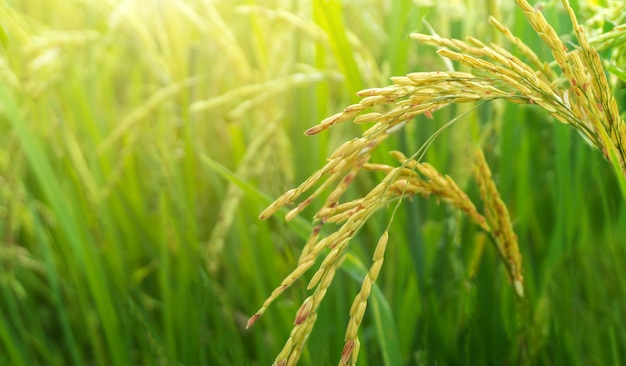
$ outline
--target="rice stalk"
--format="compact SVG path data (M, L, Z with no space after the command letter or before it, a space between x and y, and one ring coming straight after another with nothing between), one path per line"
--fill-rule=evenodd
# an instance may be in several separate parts
M254 5L242 5L235 8L240 13L245 15L254 14L261 15L268 20L285 22L296 30L303 32L306 36L315 42L326 44L328 43L328 35L316 24L309 19L305 17L283 9L270 9L265 7Z
M218 96L212 97L205 100L194 101L189 107L190 113L197 113L209 111L218 107L228 106L230 103L235 105L229 112L226 117L227 120L238 120L248 111L263 104L279 96L296 88L318 83L330 79L339 79L338 75L332 73L316 72L309 73L297 73L261 83L243 86Z
M163 104L172 99L187 88L201 81L198 77L191 77L184 80L170 84L158 90L149 97L146 102L132 111L123 118L116 127L99 145L96 150L100 156L112 148L117 143L126 136L131 135L139 123L147 118L155 109L160 108Z
M416 195L427 197L434 196L460 209L490 237L507 270L518 298L524 298L522 259L508 210L499 195L482 151L477 150L475 171L486 213L481 215L469 198L449 176L440 173L427 163L419 162L396 151L391 154L401 164L397 167L370 162L372 152L385 140L420 114L432 119L436 111L449 105L480 101L503 100L517 104L536 105L560 122L571 125L615 167L618 174L626 176L626 126L620 116L597 51L592 47L567 0L562 2L571 20L578 45L570 51L540 12L523 0L515 1L534 30L551 51L555 64L542 60L526 45L493 17L489 21L522 56L517 57L504 46L492 43L488 44L471 37L464 40L445 38L436 35L412 34L412 38L439 48L437 54L470 68L471 72L447 71L419 72L391 78L393 84L385 87L365 89L357 93L361 100L307 130L305 135L315 135L347 120L359 124L373 124L360 136L344 143L330 155L326 164L297 187L286 192L260 214L260 219L266 219L284 206L295 205L285 218L291 220L317 199L330 190L325 201L314 217L315 228L304 247L296 268L271 295L247 324L250 328L279 295L312 267L317 257L326 253L323 262L310 281L308 288L314 293L304 301L297 313L291 334L275 361L276 365L292 365L297 362L317 317L317 310L355 234L374 213L395 201ZM376 279L383 261L383 249L376 249L374 261L351 310L340 365L356 364L359 346L357 332L365 310L370 283ZM363 197L340 202L357 175L370 171L384 172L386 177ZM321 228L328 223L341 224L339 229L320 239ZM379 248L384 248L387 241L387 231L379 243Z
M209 272L213 274L217 273L221 262L220 257L225 244L225 240L236 215L238 206L243 193L232 181L228 186L226 194L220 206L220 213L211 233L206 250L206 260ZM277 116L274 120L258 130L255 138L251 143L238 167L236 174L243 179L248 179L255 175L259 175L262 165L258 165L258 156L263 154L266 149L273 147L270 143L272 137L277 131L279 127L280 116Z

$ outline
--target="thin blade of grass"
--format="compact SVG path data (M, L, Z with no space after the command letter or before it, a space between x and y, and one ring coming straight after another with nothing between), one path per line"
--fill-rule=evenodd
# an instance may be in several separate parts
M0 341L3 345L3 347L7 353L4 357L8 357L12 365L21 366L26 366L32 364L26 359L26 354L18 341L19 338L14 335L9 326L10 322L9 319L5 318L6 313L8 316L6 302L3 305L3 311L0 315ZM4 297L4 293L2 297Z
M320 25L329 35L332 50L342 72L346 78L346 83L350 91L355 92L364 88L364 83L360 72L354 57L354 52L347 37L348 31L343 20L342 2L335 0L328 1L314 0L313 7L316 20ZM354 100L356 96L351 96Z
M62 244L68 245L71 255L75 256L78 270L77 278L84 276L87 286L86 290L93 299L99 316L99 320L109 348L106 355L101 353L98 357L102 362L112 362L116 364L127 364L128 358L122 343L119 342L120 330L119 318L111 297L112 293L108 287L107 280L92 241L86 231L86 224L81 222L71 201L65 199L66 196L60 185L49 159L42 149L45 144L39 141L35 135L29 131L27 122L21 115L15 97L4 87L0 87L0 96L2 110L16 132L25 154L27 161L39 183L46 199L53 212L67 243Z

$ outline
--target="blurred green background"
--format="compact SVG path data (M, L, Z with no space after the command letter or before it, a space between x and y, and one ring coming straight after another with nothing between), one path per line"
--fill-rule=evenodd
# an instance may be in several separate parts
M295 186L324 164L326 156L343 141L360 135L361 126L346 124L314 137L304 137L304 130L356 100L357 90L389 84L389 76L447 68L434 49L409 40L410 32L437 33L444 36L499 42L516 53L486 21L492 14L549 61L550 55L511 0L384 1L322 0L303 1L115 0L4 0L0 10L0 365L268 365L289 335L295 313L307 295L305 278L288 290L249 331L244 324L295 265L314 209L306 211L300 220L287 224L280 214L266 222L257 220L262 209L282 192ZM439 135L423 159L451 176L478 202L477 186L470 178L470 152L477 143L483 145L503 198L511 212L524 260L527 299L518 304L495 252L478 229L451 207L420 198L403 203L392 225L385 263L361 330L360 365L460 365L605 365L626 363L626 207L610 165L571 128L557 123L535 106L510 106L493 102L480 107L456 106L437 112L434 120L419 118L381 146L371 160L389 163L388 150L415 151L441 126L462 113L468 113ZM390 218L392 208L376 215L351 245L351 253L320 309L318 320L300 365L335 364L340 358L349 309L377 240ZM626 17L619 3L571 1L582 22L596 17L589 32L607 30ZM624 45L616 44L603 53L621 109L626 110L623 80ZM569 40L571 25L559 1L541 4L545 17ZM377 181L364 175L356 182L352 195L364 195Z

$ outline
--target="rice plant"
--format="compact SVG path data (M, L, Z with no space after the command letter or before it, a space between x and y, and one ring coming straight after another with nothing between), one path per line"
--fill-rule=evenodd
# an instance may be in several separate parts
M473 73L453 71L419 72L392 78L394 84L383 88L364 89L357 94L363 99L306 131L305 135L315 135L341 122L352 120L357 124L374 124L361 135L343 144L329 156L327 164L296 188L286 192L260 214L260 219L266 219L283 207L292 204L321 181L319 187L286 214L286 220L293 219L330 187L336 184L314 216L314 227L301 253L296 269L284 279L255 315L248 322L248 328L266 311L270 304L315 264L316 259L323 255L324 259L306 287L314 292L305 299L297 312L291 334L275 360L276 365L296 365L317 318L317 312L355 235L375 212L388 206L393 202L417 195L440 198L461 210L488 235L507 268L510 280L519 299L524 297L522 261L509 213L498 193L489 168L480 148L476 156L476 168L485 214L479 213L474 204L450 177L441 175L429 164L419 162L424 152L416 151L410 159L396 151L390 153L402 164L396 168L386 165L370 163L371 152L392 134L422 114L432 119L434 111L452 104L483 101L503 100L517 104L535 104L558 121L572 126L611 162L626 198L626 125L620 115L598 52L593 48L568 1L562 1L571 21L578 44L569 49L539 10L524 0L516 0L518 6L533 29L550 50L554 60L553 64L542 60L519 38L495 18L490 18L490 23L521 53L521 59L495 43L486 44L471 36L465 41L417 33L411 36L418 41L439 47L438 55L468 67ZM380 272L389 238L389 229L385 229L376 246L371 267L351 308L340 365L356 365L360 346L357 331L363 319L372 284ZM362 198L340 201L360 171L380 171L386 174L385 178ZM341 224L340 228L324 237L320 235L326 224ZM392 108L386 110L380 107L392 104Z
M626 358L626 287L621 279L625 261L626 209L623 198L623 120L618 113L626 107L624 2L597 0L530 4L508 0L378 1L74 0L10 0L0 3L0 331L0 365L178 365L355 364L363 365L496 364L621 364Z

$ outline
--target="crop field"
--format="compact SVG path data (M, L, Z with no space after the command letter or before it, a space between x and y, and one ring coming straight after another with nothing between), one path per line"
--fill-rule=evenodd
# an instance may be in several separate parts
M626 360L626 2L606 0L533 1L520 0L301 0L4 0L0 8L0 365L390 365L622 365Z

